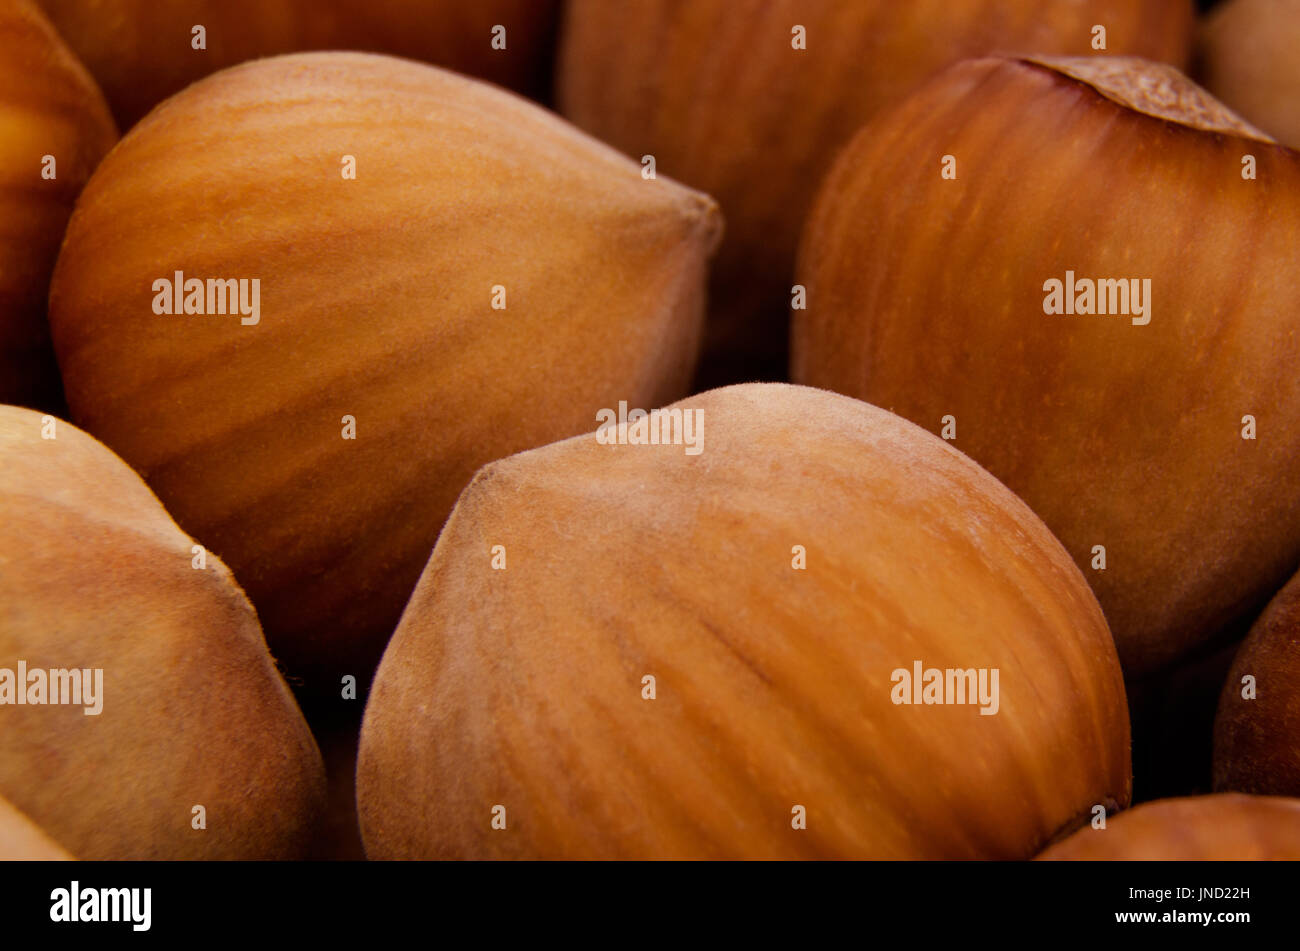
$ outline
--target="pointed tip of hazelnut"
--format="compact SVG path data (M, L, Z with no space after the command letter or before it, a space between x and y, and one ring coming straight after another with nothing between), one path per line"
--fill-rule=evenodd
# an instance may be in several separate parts
M702 244L706 254L711 256L720 246L726 229L724 216L717 201L707 194L700 192L693 192L690 216L694 222Z
M1021 56L1019 61L1051 70L1086 84L1105 97L1121 105L1147 115L1206 131L1235 135L1276 144L1275 139L1247 122L1203 88L1172 66L1132 56L1059 57L1051 56Z

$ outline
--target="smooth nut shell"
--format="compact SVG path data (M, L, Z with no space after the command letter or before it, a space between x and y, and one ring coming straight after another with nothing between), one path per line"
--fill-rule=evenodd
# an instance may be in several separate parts
M958 64L855 136L825 182L802 242L799 275L808 290L808 310L794 313L792 374L796 382L829 388L879 404L937 433L945 416L956 417L956 445L1029 503L1078 561L1104 608L1127 674L1145 673L1195 650L1236 617L1256 609L1300 562L1300 487L1293 476L1300 453L1300 338L1294 331L1300 284L1300 155L1267 141L1179 74L1150 63L1110 60L985 59ZM1150 278L1151 323L1135 327L1130 316L1044 314L1045 282L1069 271L1081 278ZM1258 179L1243 180L1243 154L1255 156ZM955 156L957 179L941 178L943 155ZM1256 417L1257 439L1243 439L1243 416ZM1106 547L1106 570L1091 568L1097 544Z
M687 456L682 446L600 445L592 433L503 460L483 468L459 500L380 667L363 725L357 798L367 852L373 858L1029 858L1058 831L1075 827L1094 803L1129 801L1128 726L1119 663L1099 608L1067 554L1025 506L970 460L907 422L866 404L807 388L755 384L712 391L674 405L703 411L703 452ZM1000 711L985 717L973 706L894 706L890 672L920 659L929 667L1000 667ZM795 804L807 808L807 830L791 829ZM641 699L645 675L657 678L657 699ZM490 828L495 805L506 807L506 830ZM792 568L794 545L806 547L807 570ZM490 567L495 545L505 546L506 570Z
M1141 55L1183 67L1190 52L1194 16L1190 0L886 0L571 0L563 23L556 96L563 115L637 159L652 153L659 170L718 198L729 226L714 274L705 377L715 383L784 377L793 266L799 233L815 191L838 149L873 115L903 98L933 73L960 59L1002 51L1079 55L1092 53L1093 25L1106 25L1107 53ZM807 50L792 49L793 26L806 28Z
M367 54L323 53L274 58L236 67L191 86L132 130L94 176L76 209L54 279L50 318L73 418L139 470L180 524L223 557L256 605L274 653L309 690L336 694L349 674L364 688L461 487L489 460L584 431L605 405L663 405L686 392L700 340L707 262L722 227L713 202L666 179L643 181L638 166L521 98L433 67ZM240 317L154 314L152 282L179 270L198 278L260 279L261 320L245 327ZM345 153L358 162L355 181L341 177ZM505 310L492 309L496 285L505 287ZM356 439L343 439L345 414L355 419Z
M55 410L61 405L61 390L46 318L46 303L56 256L76 196L98 162L117 139L116 129L100 91L39 10L26 0L6 0L0 4L0 402ZM54 156L54 179L42 176L45 156Z
M1214 735L1214 786L1215 790L1300 797L1300 575L1295 577L1274 597L1237 652L1221 694ZM1253 699L1243 697L1243 677L1254 677Z
M160 102L206 75L248 60L280 54L318 50L355 50L389 54L429 62L536 96L546 94L558 0L252 0L38 0L69 44L99 81L123 130L130 127ZM506 27L506 49L492 49L492 29L498 25ZM192 48L193 26L206 27L206 50Z
M0 409L0 651L0 665L13 671L21 659L31 669L76 668L103 669L102 712L87 716L82 705L5 705L0 708L0 792L71 853L90 860L292 858L300 854L325 793L321 759L310 732L267 650L253 610L221 561L209 553L204 571L192 567L194 541L181 532L139 477L109 450L68 423L56 422L52 440L40 414L10 406ZM192 829L194 805L206 807L207 829Z
M1044 860L1159 861L1247 861L1300 859L1300 799L1222 794L1151 801L1109 818L1105 829L1086 827L1046 850L1039 858Z

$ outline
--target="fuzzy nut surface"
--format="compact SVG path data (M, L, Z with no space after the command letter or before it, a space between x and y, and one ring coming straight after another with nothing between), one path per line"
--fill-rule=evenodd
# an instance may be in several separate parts
M51 430L39 414L0 406L0 642L0 665L6 668L102 670L101 712L87 716L84 705L7 703L0 707L0 793L62 846L82 859L281 859L299 857L324 797L321 756L301 713L269 654L253 609L218 558L208 552L204 569L193 568L195 541L180 530L140 478L101 444L64 421ZM194 806L204 806L207 828L194 829Z
M714 390L673 405L703 412L703 451L688 456L681 445L602 445L592 433L502 460L481 470L459 500L379 669L363 725L357 798L367 853L373 858L1029 858L1057 833L1077 827L1094 803L1127 804L1130 790L1128 716L1115 648L1095 600L1068 555L1027 507L968 458L898 417L836 394L799 387L753 384ZM919 660L929 668L1000 668L1000 710L983 716L974 705L900 705L892 700L892 673ZM504 569L493 568L491 548L505 552ZM794 807L805 809L806 829L794 827ZM807 566L795 568L794 546L803 547ZM655 678L655 699L646 699L646 675ZM504 810L505 828L492 827L497 806Z

